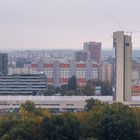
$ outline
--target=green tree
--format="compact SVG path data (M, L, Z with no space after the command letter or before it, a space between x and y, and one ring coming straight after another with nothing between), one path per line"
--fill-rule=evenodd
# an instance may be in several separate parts
M58 116L54 116L51 118L50 119L46 118L44 120L41 127L42 132L44 136L44 140L48 139L49 140L78 140L79 138L80 131L79 127L79 123L77 119L73 116L65 116L62 115Z
M104 95L112 95L113 93L111 84L108 82L103 82L101 86L101 94Z
M9 134L4 134L0 139L3 140L10 140L10 138Z
M75 95L75 91L71 90L70 90L66 92L65 93L66 96L71 96Z
M89 111L95 108L100 105L104 105L103 104L101 101L93 99L93 98L86 100L86 103L85 108L88 112Z
M76 90L77 89L77 85L76 78L75 76L71 76L73 77L69 78L68 85L68 89L71 90Z
M60 88L61 95L66 95L66 93L68 90L68 85L61 85L61 90Z
M21 127L17 128L19 127L15 128L13 128L10 132L10 139L13 140L29 140L30 139L31 140L31 136L29 132L27 132Z
M48 89L44 92L44 96L51 96L56 94L56 93L55 89Z
M35 104L34 103L30 101L26 101L25 103L21 104L20 109L21 111L30 112L34 112L35 110Z
M111 84L109 82L97 81L93 83L97 86L101 86L101 95L112 95L113 93Z
M16 127L17 124L19 124L19 120L11 118L9 116L7 117L5 116L5 118L3 120L1 120L1 122L0 122L0 137L2 137L2 136L7 137L7 135L4 134L8 134L12 128L13 129L14 127ZM5 135L5 136L4 136Z
M97 110L92 112L91 114L92 114L89 120L88 121L89 129L88 134L89 132L89 136L96 138L99 140L133 140L137 139L137 126L136 121L131 108L129 108L129 107L119 103L115 103L111 105L106 105Z
M55 87L51 86L48 86L46 91L44 93L45 96L51 96L56 94L57 93Z
M95 95L95 86L91 80L90 80L88 81L87 82L87 83L83 90L84 94L84 95L88 96L92 96Z

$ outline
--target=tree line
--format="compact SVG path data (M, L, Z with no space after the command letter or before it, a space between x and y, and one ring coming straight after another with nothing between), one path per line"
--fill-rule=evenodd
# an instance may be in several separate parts
M98 80L96 81L92 80L88 80L86 83L86 85L82 86L77 85L76 77L75 76L71 76L73 77L69 78L68 84L64 85L62 85L59 87L48 86L48 88L44 94L46 96L56 95L56 94L64 96L64 95L69 96L75 95L76 96L93 96L97 93L94 92L96 92L96 88L97 86L101 88L100 95L104 96L109 95L113 95L112 87L110 83L109 82L105 82Z
M67 112L60 114L55 115L49 112L49 110L37 108L35 108L35 104L33 102L29 101L21 105L19 112L0 116L0 140L140 140L140 108L130 108L127 106L120 103L115 103L111 104L103 103L97 100L89 99L86 104L85 109L81 112Z

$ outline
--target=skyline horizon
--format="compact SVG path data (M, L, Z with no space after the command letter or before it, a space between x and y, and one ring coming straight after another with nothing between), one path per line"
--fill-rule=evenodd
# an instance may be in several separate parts
M106 47L103 47L103 43L101 41L91 40L89 41L83 41L81 46L82 46L81 49L78 45L78 47L72 47L64 49L66 48L64 47L65 48L57 47L59 48L55 47L57 48L53 47L55 48L51 47L50 48L48 47L49 48L44 47L40 47L36 48L35 46L35 48L33 47L29 48L31 47L25 48L18 48L20 47L16 48L12 48L8 49L8 48L1 50L0 51L15 51L20 49L20 50L82 50L84 46L84 43L87 42L100 42L101 44L102 50L112 50L113 49L113 45L109 47L110 46ZM122 31L127 35L131 36L132 38L132 42L133 40L133 35L132 37L133 32L126 32L123 30L119 30L117 31ZM140 50L140 47L137 47L133 46L133 41L132 43L132 49L135 50ZM113 39L111 35L112 41L111 43L113 43ZM112 33L113 35L114 30Z
M6 53L16 51L69 51L67 50L74 51L85 51L81 49L72 49L68 48L64 49L65 48L51 49L43 49L45 48L41 49L36 49L30 48L32 49L18 49L6 50L2 50L0 49L1 54L2 53ZM113 51L113 47L112 49L108 48L104 48L106 49L101 49L101 51ZM132 51L140 51L140 48L134 48L136 49L132 49Z
M118 31L122 31L127 32L132 36L133 48L138 49L140 48L140 27L139 29L140 22L138 13L140 12L139 5L140 5L140 1L136 0L131 1L125 0L108 0L104 1L100 0L87 0L89 1L81 0L72 0L68 1L64 0L40 0L42 1L34 0L26 0L22 1L14 0L6 0L4 1L0 1L0 39L1 37L0 45L3 50L26 49L44 49L48 46L47 48L56 49L66 48L71 49L79 49L83 46L83 42L93 40L101 42L104 49L112 49L112 38L113 32Z

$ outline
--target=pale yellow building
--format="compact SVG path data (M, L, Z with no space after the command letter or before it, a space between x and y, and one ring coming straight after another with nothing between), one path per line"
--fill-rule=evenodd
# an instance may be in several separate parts
M107 82L109 82L111 85L112 81L112 64L107 63L103 63L102 66L102 81Z

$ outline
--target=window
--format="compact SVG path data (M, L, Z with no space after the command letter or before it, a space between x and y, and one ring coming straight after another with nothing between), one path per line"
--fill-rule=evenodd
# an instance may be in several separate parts
M128 47L129 45L128 41L125 45Z

